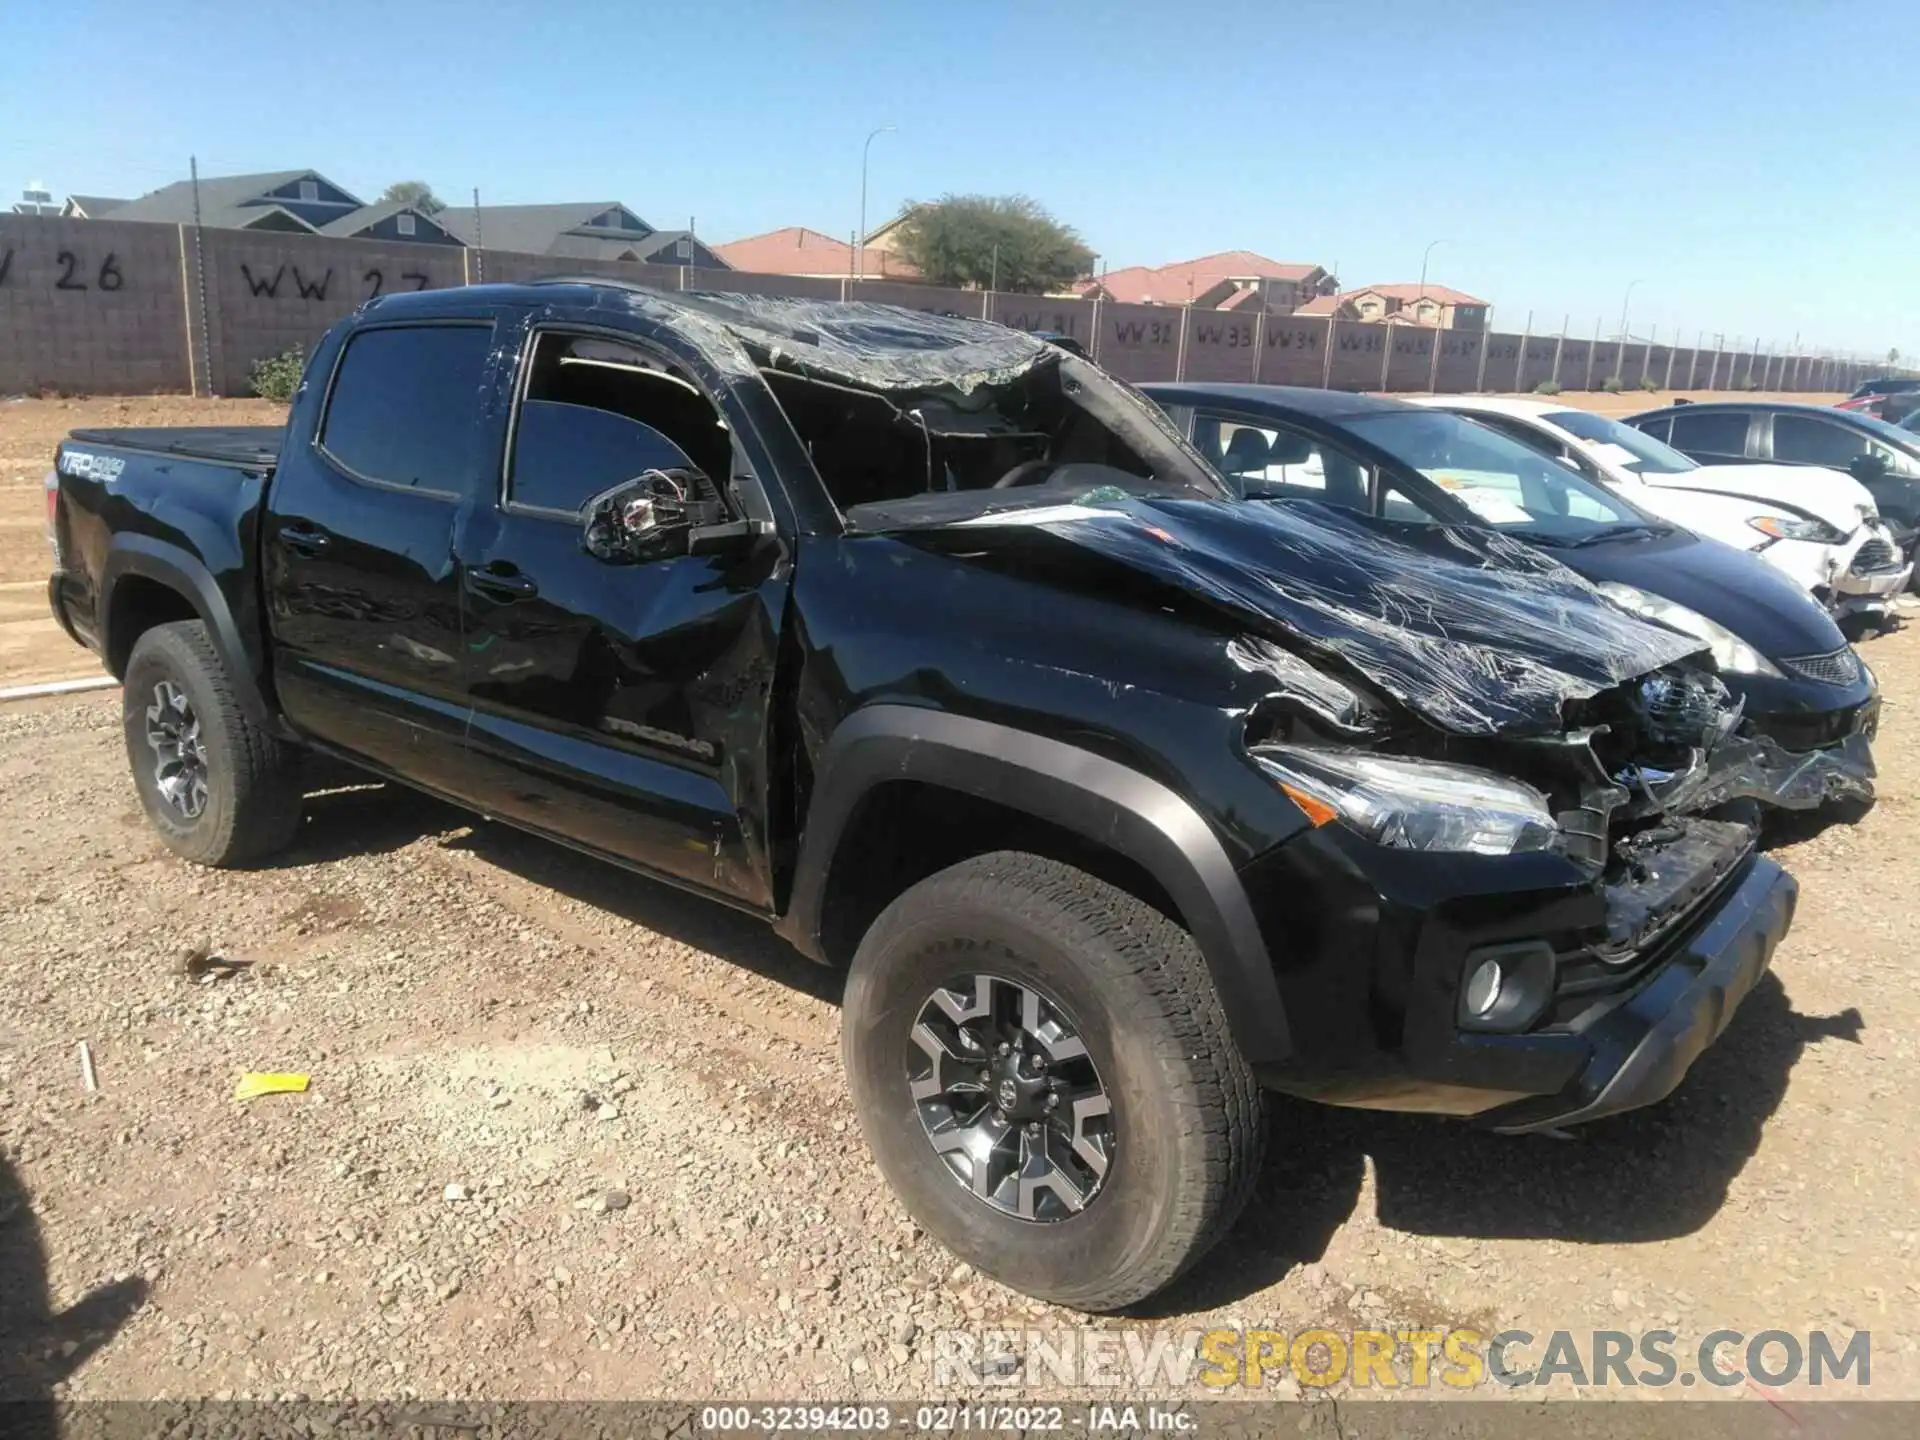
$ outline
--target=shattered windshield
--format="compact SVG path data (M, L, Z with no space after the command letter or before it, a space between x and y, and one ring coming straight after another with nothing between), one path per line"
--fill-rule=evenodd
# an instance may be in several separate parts
M1513 439L1446 411L1410 410L1353 416L1342 422L1350 431L1415 470L1472 514L1476 521L1522 538L1545 543L1580 543L1636 533L1658 533L1661 527L1618 497Z
M1082 360L1048 348L1018 375L962 389L949 385L888 390L769 367L761 373L802 443L831 498L853 529L865 531L954 523L968 517L1066 505L1096 507L1130 499L1221 499L1229 495L1223 483L1151 404Z
M1616 464L1634 474L1680 474L1700 467L1695 461L1649 434L1610 418L1578 410L1564 410L1544 414L1542 420L1582 440L1597 458Z

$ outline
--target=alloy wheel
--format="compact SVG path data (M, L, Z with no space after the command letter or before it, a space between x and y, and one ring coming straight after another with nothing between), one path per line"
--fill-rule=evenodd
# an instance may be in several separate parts
M196 820L204 811L208 797L208 760L201 734L200 720L184 692L174 682L162 680L152 688L152 702L146 710L146 740L154 756L153 783L166 804L183 819Z
M1079 1213L1096 1198L1112 1167L1115 1138L1110 1097L1072 1020L1061 1007L1029 985L978 973L938 987L922 1006L911 1033L906 1078L924 1130L937 1155L961 1184L998 1211L1034 1223L1059 1222Z

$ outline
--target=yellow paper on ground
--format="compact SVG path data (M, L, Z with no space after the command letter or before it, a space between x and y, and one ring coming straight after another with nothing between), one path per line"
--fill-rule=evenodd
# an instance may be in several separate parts
M301 1073L250 1073L242 1075L233 1097L237 1101L243 1101L269 1094L306 1092L309 1085L309 1075Z

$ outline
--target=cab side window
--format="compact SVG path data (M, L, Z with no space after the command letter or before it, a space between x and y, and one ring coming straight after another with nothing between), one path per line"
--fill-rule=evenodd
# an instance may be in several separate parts
M351 477L364 482L456 497L470 490L481 389L491 350L492 325L484 323L368 327L351 336L336 366L318 440L320 450Z
M717 499L731 472L732 436L718 410L693 383L664 362L630 346L593 337L545 331L536 336L524 393L516 411L504 495L508 506L572 521L594 497L649 470L693 471L696 499Z

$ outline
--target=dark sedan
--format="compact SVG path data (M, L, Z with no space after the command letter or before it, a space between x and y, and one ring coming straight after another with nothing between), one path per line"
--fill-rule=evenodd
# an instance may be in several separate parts
M1850 473L1864 485L1903 546L1911 552L1920 526L1920 435L1862 413L1791 402L1733 401L1677 405L1640 414L1626 421L1703 464L1767 463L1818 466Z
M1317 501L1395 521L1488 527L1541 547L1625 607L1707 641L1727 684L1743 701L1752 728L1800 756L1822 754L1855 775L1872 775L1869 745L1880 707L1875 679L1819 605L1766 561L1660 520L1517 441L1453 413L1350 393L1252 385L1149 384L1142 387L1247 499Z

